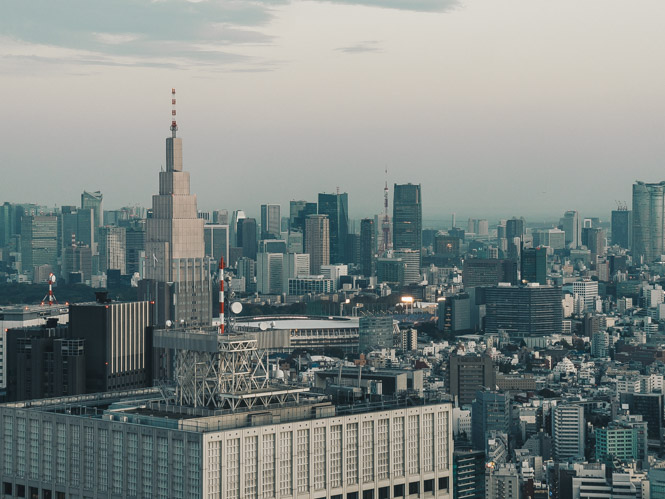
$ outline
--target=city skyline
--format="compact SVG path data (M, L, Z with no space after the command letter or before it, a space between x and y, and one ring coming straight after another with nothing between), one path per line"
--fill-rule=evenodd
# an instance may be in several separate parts
M653 62L663 59L657 2L646 2L627 10L623 2L557 2L502 2L399 1L349 2L250 3L168 2L128 4L109 10L106 21L83 5L71 4L57 11L45 3L37 16L33 7L15 6L0 24L4 34L0 59L7 102L4 110L6 175L2 195L7 201L39 200L51 206L75 199L82 190L102 190L113 207L136 203L148 206L154 175L163 163L161 140L170 114L164 96L172 86L178 87L181 134L187 141L185 168L195 174L191 189L198 194L202 209L247 208L269 202L285 206L290 199L313 199L318 192L349 192L351 217L360 218L381 212L385 167L389 183L423 183L424 217L492 213L541 217L575 209L588 216L608 216L615 200L628 201L633 181L657 182L664 146L657 131L663 128L662 68ZM244 189L222 188L252 179L251 199ZM281 182L295 183L286 193L273 188Z

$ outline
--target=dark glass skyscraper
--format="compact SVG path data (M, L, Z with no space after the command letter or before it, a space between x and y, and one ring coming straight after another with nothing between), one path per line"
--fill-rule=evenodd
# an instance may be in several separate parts
M547 285L547 248L543 247L537 248L526 248L522 250L521 259L521 280L532 283L538 283L543 285Z
M293 200L290 203L289 232L295 231L304 232L305 228L305 220L308 215L317 214L317 203L301 200L297 201Z
M238 220L237 233L237 246L243 248L243 256L256 260L258 248L257 239L257 228L256 219L252 218L246 218Z
M631 211L626 209L623 210L613 210L611 216L611 244L614 245L616 244L623 248L629 249L631 241Z
M330 259L331 263L345 263L347 258L346 248L348 232L348 193L334 194L319 193L318 198L318 214L328 215L329 221L330 245Z
M419 251L422 249L422 211L421 188L420 184L394 184L394 190L393 213L393 246L395 250L404 249L411 249Z
M371 277L374 273L374 256L376 252L376 229L374 219L368 218L361 220L360 233L360 265L362 274L367 277Z

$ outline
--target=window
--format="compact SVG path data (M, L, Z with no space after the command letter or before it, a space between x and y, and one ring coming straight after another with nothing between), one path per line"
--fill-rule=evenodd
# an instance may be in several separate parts
M393 422L393 438L392 442L393 454L393 473L395 477L404 476L404 417L396 417Z
M173 446L172 459L172 496L176 498L183 498L184 496L184 452L184 441L179 439L173 439L172 442Z
M13 486L11 482L3 482L3 490L4 495L12 495L13 493Z
M43 480L48 482L52 481L52 477L53 439L53 426L51 421L44 421L42 429L43 433L42 440L42 466Z
M246 436L244 444L244 478L245 486L244 497L251 498L256 497L258 488L258 436Z
M374 499L374 490L370 489L371 490L364 490L362 494L362 499Z
M378 499L389 499L389 487L380 487L378 491Z
M240 494L240 479L239 475L240 465L240 438L232 438L227 440L226 448L227 448L226 456L227 462L227 492L226 496L230 498L239 498Z
M438 480L438 486L439 490L447 490L449 487L449 482L448 477L440 477Z
M347 493L347 499L358 499L358 493L356 492L349 492L351 493Z
M64 484L66 480L67 447L66 428L65 423L56 423L56 483L60 484ZM103 447L103 452L107 452L107 447Z
M409 495L412 495L419 494L420 490L420 482L416 481L417 482L410 482L409 485Z
M153 455L154 441L152 435L142 435L142 452L143 494L144 497L152 497L153 493L153 461L154 457Z
M70 438L71 442L70 449L70 473L71 485L74 487L78 487L80 482L81 464L81 459L80 455L81 451L80 432L80 426L70 426Z
M399 485L394 485L394 497L402 497L404 496L405 488L404 484L397 484Z
M325 461L326 451L326 427L316 427L313 431L313 467L314 489L319 490L324 489L326 485L326 465Z
M434 413L428 413L423 415L422 424L422 437L421 441L423 446L423 465L422 467L424 472L430 472L434 471L434 441L433 437L434 433Z
M134 433L129 433L127 436L127 491L129 496L137 496L137 481L138 459L138 435Z
M378 464L377 474L379 480L389 478L389 419L382 419L378 421L377 432L377 466Z
M332 425L330 431L330 457L329 455L330 463L330 484L332 488L341 487L342 485L342 425Z
M347 456L346 463L347 479L346 481L348 485L352 485L358 483L358 423L348 423L346 429L346 442Z
M275 433L271 434L267 434L263 435L263 478L262 482L263 488L263 497L268 498L274 497L275 493Z
M292 494L292 457L293 435L292 431L288 430L280 433L279 442L279 454L280 458L279 477L279 494L289 496Z
M433 493L434 491L434 479L429 479L431 480L425 480L423 486L424 492L428 492Z
M310 457L309 446L309 430L307 429L297 431L297 488L298 492L307 492L309 489L309 461Z
M363 482L370 482L374 480L374 421L369 420L362 423L362 445L363 453L362 451L363 461Z
M420 470L419 455L420 436L419 435L419 415L412 415L408 417L408 470L409 474L418 474Z
M157 497L162 498L168 497L170 492L169 487L169 476L168 459L169 455L168 448L168 441L167 437L157 436Z
M90 490L93 488L94 478L94 467L95 455L94 450L95 446L94 439L94 428L85 426L84 429L84 448L85 456L83 460L84 472L84 487Z
M3 416L3 451L4 473L10 476L13 472L13 458L14 454L13 447L13 419L9 416Z

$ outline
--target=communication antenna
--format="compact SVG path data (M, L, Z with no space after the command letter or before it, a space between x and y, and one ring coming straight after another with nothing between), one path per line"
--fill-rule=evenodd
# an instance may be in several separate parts
M47 280L49 287L48 293L42 300L41 305L44 305L47 300L50 307L54 302L57 303L57 299L53 293L53 285L56 281L56 276L52 273L50 273Z
M219 282L220 286L219 297L220 313L219 311L220 322L220 326L219 333L224 335L225 329L224 304L224 260L222 255L219 264Z
M172 97L171 101L172 105L172 120L170 129L172 132L172 137L174 138L176 137L176 133L178 129L176 119L176 91L173 87L171 91Z
M390 247L390 221L388 212L389 198L389 193L387 177L387 167L385 170L386 179L385 177L384 198L384 205L382 227L383 240L382 243L382 252L387 252Z

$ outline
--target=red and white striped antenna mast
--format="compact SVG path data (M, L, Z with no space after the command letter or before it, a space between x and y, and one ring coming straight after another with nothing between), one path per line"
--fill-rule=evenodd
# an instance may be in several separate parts
M57 303L57 300L53 292L53 285L56 281L56 278L54 274L50 273L47 280L49 287L48 293L42 300L42 304L43 306L47 300L50 307L54 302Z
M219 282L220 286L219 297L219 303L220 309L219 313L220 323L219 330L219 334L225 334L225 326L224 303L224 259L222 255L219 264Z
M178 130L176 118L176 92L175 88L172 88L171 92L172 96L172 118L170 130L172 131L172 137L175 138L177 130Z

